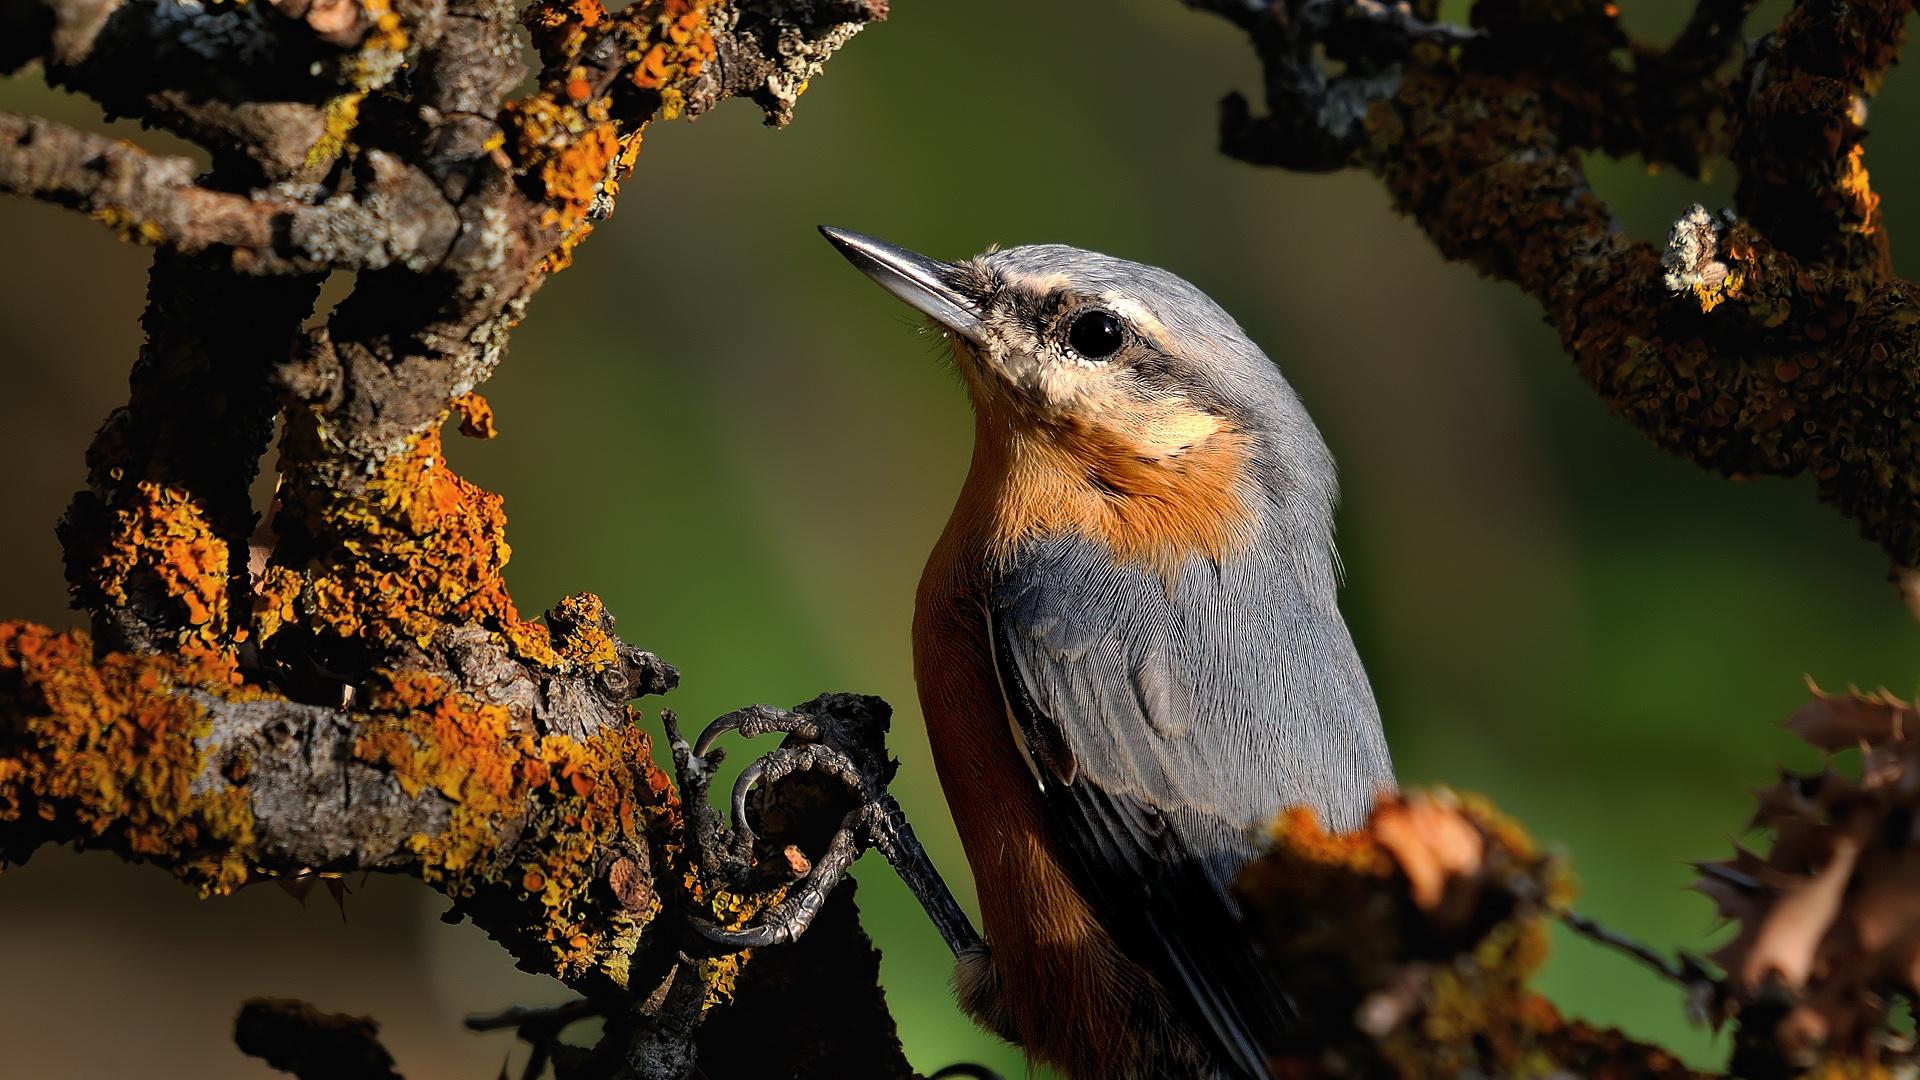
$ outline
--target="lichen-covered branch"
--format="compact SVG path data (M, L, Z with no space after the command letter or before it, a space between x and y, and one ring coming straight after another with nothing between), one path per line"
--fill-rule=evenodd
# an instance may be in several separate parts
M1556 916L1682 984L1701 1020L1737 1023L1729 1075L1740 1077L1813 1076L1827 1078L1902 1075L1916 1066L1915 1043L1892 1028L1895 1002L1920 996L1920 905L1914 904L1917 854L1912 829L1920 783L1920 711L1888 693L1829 695L1816 690L1787 727L1825 753L1862 752L1857 779L1829 767L1811 775L1783 771L1778 783L1759 792L1753 826L1774 832L1765 856L1738 847L1732 860L1700 863L1697 887L1740 927L1735 938L1707 958L1668 959L1571 913L1565 870L1538 854L1526 835L1480 800L1426 792L1380 807L1363 833L1329 838L1300 810L1282 819L1273 832L1274 852L1243 872L1239 884L1252 925L1277 969L1305 982L1296 1073L1411 1078L1545 1068L1575 1076L1696 1076L1661 1050L1561 1019L1551 1005L1525 991L1524 980L1544 954L1545 918ZM1330 1046L1348 1066L1344 1071L1310 1059Z
M88 453L88 481L59 526L75 603L91 615L91 633L0 624L0 854L17 863L49 841L103 848L162 865L209 894L264 880L378 870L411 873L441 889L530 969L567 979L606 1017L610 1040L593 1075L668 1075L707 1006L726 999L740 956L699 939L687 919L734 931L785 897L790 875L715 878L687 861L696 838L627 701L673 688L674 669L618 639L612 617L590 593L560 601L539 621L522 618L501 577L509 552L501 501L447 469L440 428L455 414L468 436L492 437L491 410L475 390L495 369L529 298L608 214L649 122L749 96L778 124L829 55L885 10L885 4L772 0L644 0L610 14L595 0L542 0L519 15L507 0L302 0L206 5L169 0L0 0L0 68L39 64L50 82L205 146L211 170L37 118L0 115L0 191L75 207L156 252L128 403L106 420ZM262 522L248 494L278 417L283 431L275 510ZM356 270L359 284L318 330L304 331L325 274ZM526 76L515 35L524 22L545 63L532 94L507 99Z
M0 189L12 195L42 199L77 209L152 244L167 239L175 248L194 253L214 244L257 248L270 247L272 216L288 213L291 207L198 188L192 181L196 168L189 158L151 155L134 146L39 118L0 113Z
M1861 775L1783 773L1780 783L1761 792L1754 824L1776 833L1766 857L1740 849L1730 861L1700 864L1699 888L1741 925L1739 934L1708 961L1686 954L1674 962L1572 913L1567 871L1482 799L1435 790L1382 801L1363 830L1342 837L1325 834L1306 809L1285 813L1270 831L1271 852L1240 873L1238 894L1260 952L1302 1008L1273 1074L1295 1077L1364 1077L1385 1080L1514 1075L1697 1080L1701 1075L1658 1048L1566 1018L1525 985L1546 954L1548 919L1562 918L1683 984L1700 1019L1737 1023L1730 1076L1890 1077L1914 1068L1915 1044L1889 1026L1895 1000L1920 995L1920 906L1913 903L1916 857L1911 835L1920 771L1920 712L1887 694L1831 696L1817 692L1788 726L1826 753L1865 748Z
M1422 1080L1464 1076L1544 1076L1705 1080L1664 1050L1565 1017L1525 985L1547 955L1548 920L1566 914L1572 888L1565 866L1541 853L1523 830L1484 801L1439 789L1381 801L1365 828L1348 835L1328 835L1305 808L1285 813L1269 832L1270 852L1241 872L1236 888L1254 940L1302 1013L1270 1068L1274 1076Z
M1539 300L1581 372L1617 413L1669 451L1731 476L1813 474L1819 491L1905 568L1920 561L1920 362L1920 293L1894 276L1861 145L1868 100L1904 42L1908 0L1842 0L1800 3L1743 58L1738 25L1752 5L1736 0L1702 0L1681 37L1666 50L1629 40L1611 6L1597 0L1483 0L1473 8L1473 37L1448 39L1399 29L1366 34L1319 32L1302 41L1295 15L1316 5L1292 0L1234 18L1248 26L1266 68L1269 114L1257 119L1237 96L1222 107L1222 149L1249 161L1308 168L1365 167L1377 173L1444 254L1514 282ZM1703 276L1654 245L1627 238L1586 183L1578 157L1584 150L1643 156L1694 173L1709 157L1726 154L1740 170L1736 222L1690 233L1718 265ZM1315 43L1346 70L1330 78L1312 58ZM1415 21L1434 15L1429 3L1397 6ZM1293 86L1325 86L1304 98Z

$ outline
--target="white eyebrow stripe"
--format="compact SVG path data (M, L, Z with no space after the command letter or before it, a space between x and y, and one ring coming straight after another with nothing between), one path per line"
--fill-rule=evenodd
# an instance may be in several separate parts
M1164 346L1170 345L1170 337L1166 327L1141 303L1127 296L1112 293L1102 294L1101 300L1116 313L1124 318L1138 330L1151 336Z

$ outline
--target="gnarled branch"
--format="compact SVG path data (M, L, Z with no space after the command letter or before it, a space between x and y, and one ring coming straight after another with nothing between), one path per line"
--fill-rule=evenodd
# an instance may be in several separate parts
M1678 41L1666 50L1630 43L1611 8L1599 2L1542 5L1490 0L1475 6L1475 37L1449 45L1399 32L1370 34L1360 43L1325 33L1302 42L1295 15L1312 5L1293 0L1269 7L1248 23L1267 72L1269 116L1254 119L1237 96L1222 105L1222 148L1249 161L1300 168L1372 168L1445 255L1512 281L1540 301L1583 375L1620 415L1665 449L1730 476L1814 474L1818 490L1904 567L1920 564L1920 436L1910 427L1920 408L1920 341L1913 330L1920 294L1891 274L1884 232L1862 162L1865 103L1899 53L1911 4L1905 0L1799 3L1731 78L1721 73L1735 55L1744 3L1704 0ZM1728 275L1672 294L1658 247L1626 238L1584 179L1577 154L1592 148L1694 170L1710 155L1728 152L1741 171L1738 225L1713 237ZM1293 89L1326 81L1309 52L1316 41L1350 68L1319 98Z
M506 0L296 0L250 5L183 5L170 0L7 0L0 4L0 68L40 62L49 81L206 146L212 170L31 117L0 115L0 190L77 207L157 251L129 402L107 419L88 454L89 478L59 527L75 601L92 615L92 634L0 625L0 853L21 862L43 843L70 841L161 864L207 892L359 869L412 873L435 885L531 969L565 978L607 1017L608 1042L589 1075L674 1075L704 1009L727 995L741 957L697 942L685 918L738 928L784 895L784 879L720 880L689 873L681 808L627 701L674 687L674 669L620 640L596 597L569 597L538 622L521 617L501 578L508 553L500 501L447 469L439 428L457 410L475 435L492 433L475 388L493 372L530 297L611 210L647 123L749 96L783 124L807 79L885 4L740 0L645 0L610 14L595 0L542 0L520 16ZM276 512L260 523L247 494L279 414L284 427ZM326 273L356 270L359 284L319 330L302 331ZM515 38L517 22L531 29L545 64L532 94L507 100L526 75Z

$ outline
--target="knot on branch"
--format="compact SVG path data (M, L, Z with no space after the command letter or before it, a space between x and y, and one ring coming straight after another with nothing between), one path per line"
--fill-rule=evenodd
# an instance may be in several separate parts
M1720 289L1727 279L1730 271L1728 264L1720 259L1721 243L1726 231L1734 222L1733 212L1724 210L1718 215L1709 214L1701 204L1696 203L1672 226L1661 262L1667 289L1674 293L1692 291L1704 298Z

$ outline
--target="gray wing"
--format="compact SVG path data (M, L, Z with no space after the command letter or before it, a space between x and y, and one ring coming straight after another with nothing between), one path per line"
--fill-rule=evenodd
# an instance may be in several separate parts
M1049 816L1123 950L1154 971L1216 1042L1216 1054L1231 1072L1264 1080L1272 1048L1293 1010L1249 950L1227 887L1236 872L1255 852L1250 835L1285 805L1310 803L1333 828L1357 827L1391 770L1370 689L1331 595L1319 595L1283 558L1260 552L1221 566L1192 559L1171 587L1149 571L1117 565L1107 550L1074 537L1037 541L1021 551L988 596L992 642L1011 721L1033 763Z

